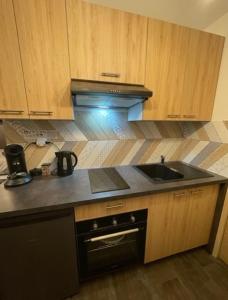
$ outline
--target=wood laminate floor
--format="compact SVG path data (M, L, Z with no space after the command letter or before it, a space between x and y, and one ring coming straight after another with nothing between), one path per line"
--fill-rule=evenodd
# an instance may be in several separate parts
M157 300L169 299L178 300L198 299L201 300L224 300L228 299L228 266L222 262L214 258L205 251L203 247L199 249L194 250L167 258L147 265L135 266L123 271L119 271L112 274L101 277L82 284L79 294L69 299L74 300L146 300L152 299Z

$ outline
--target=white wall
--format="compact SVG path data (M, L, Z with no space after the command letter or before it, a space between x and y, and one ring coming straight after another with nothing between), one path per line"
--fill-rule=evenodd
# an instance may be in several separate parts
M220 72L216 95L213 115L212 119L213 121L217 121L228 120L228 13L216 21L206 28L204 30L213 33L222 35L226 37Z
M200 29L203 29L216 20L225 13L228 12L228 0L86 0L100 5L103 5L127 11L144 15L178 24Z

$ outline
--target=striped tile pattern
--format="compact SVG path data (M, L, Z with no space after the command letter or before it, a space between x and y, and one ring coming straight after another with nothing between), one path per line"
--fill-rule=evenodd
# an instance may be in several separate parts
M20 143L24 143L34 141L38 136L43 136L53 141L73 141L90 141L113 140L162 139L160 138L182 138L183 134L182 129L178 122L127 122L127 112L123 110L114 110L94 109L88 110L88 109L75 113L75 121L15 121L5 121L5 131L9 143L15 142Z
M228 121L221 122L217 121L213 121L215 122L181 122L180 125L182 129L183 134L185 138L190 138L200 140L215 142L222 143L228 143Z
M70 150L75 152L79 158L79 162L77 168L89 168L134 164L158 162L161 155L165 155L167 160L181 160L221 174L228 176L228 121L220 122L154 122L150 121L136 122L127 122L127 112L123 110L82 109L75 113L75 121L31 121L27 120L21 121L11 120L4 123L5 131L8 143L19 143L23 145L35 140L38 136L43 136L55 142L56 146L49 145L43 148L39 148L33 145L25 152L29 169L40 165L45 162L53 162L53 167L55 164L55 152L58 148L64 150ZM0 155L0 172L5 168L5 159Z

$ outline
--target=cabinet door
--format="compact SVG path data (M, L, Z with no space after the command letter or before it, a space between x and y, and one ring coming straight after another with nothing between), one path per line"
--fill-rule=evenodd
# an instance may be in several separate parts
M147 237L146 241L145 262L146 263L196 247L208 244L218 193L218 185L211 185L213 186L201 187L195 189L185 190L157 195L149 205L148 214Z
M153 90L154 94L150 100L145 102L143 119L162 120L210 120L212 112L216 89L222 53L224 41L223 37L173 24L150 19L149 20L145 86Z
M218 193L218 185L210 185L212 186L201 187L188 190L188 211L186 217L188 223L187 228L185 240L185 248L189 249L203 245L207 244L208 242L216 205L217 201Z
M28 117L28 113L26 96L23 76L17 32L12 0L0 0L0 69L0 119L13 118L24 118Z
M224 234L222 243L221 245L219 257L227 264L228 264L228 220L227 218L227 222Z
M79 0L67 0L68 29L69 37L70 60L71 70L71 77L73 78L131 83L140 83L144 84L145 62L146 54L147 24L147 18L142 16L108 8L92 4Z
M220 66L224 42L224 38L216 35L196 30L190 29L189 30L188 46L185 54L186 60L186 66L183 75L184 78L181 110L182 118L188 120L210 120L212 115L216 90Z
M186 214L188 207L187 193L186 189L181 191L161 194L156 196L153 200L149 206L148 211L147 229L145 257L145 263L147 263L185 250L184 245L185 240L184 238L187 226Z
M70 77L67 32L67 26L65 0L58 0L56 4L55 0L14 0L14 4L19 37L19 41L21 52L23 69L25 78L25 83L28 100L29 114L32 119L73 119L73 113L70 92Z

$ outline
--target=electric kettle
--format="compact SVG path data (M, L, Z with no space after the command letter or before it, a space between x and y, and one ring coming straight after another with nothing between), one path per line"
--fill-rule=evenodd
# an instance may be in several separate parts
M68 151L58 151L60 152L56 152L55 154L57 158L57 175L60 176L68 176L72 174L76 165L78 160L77 157L74 152Z

